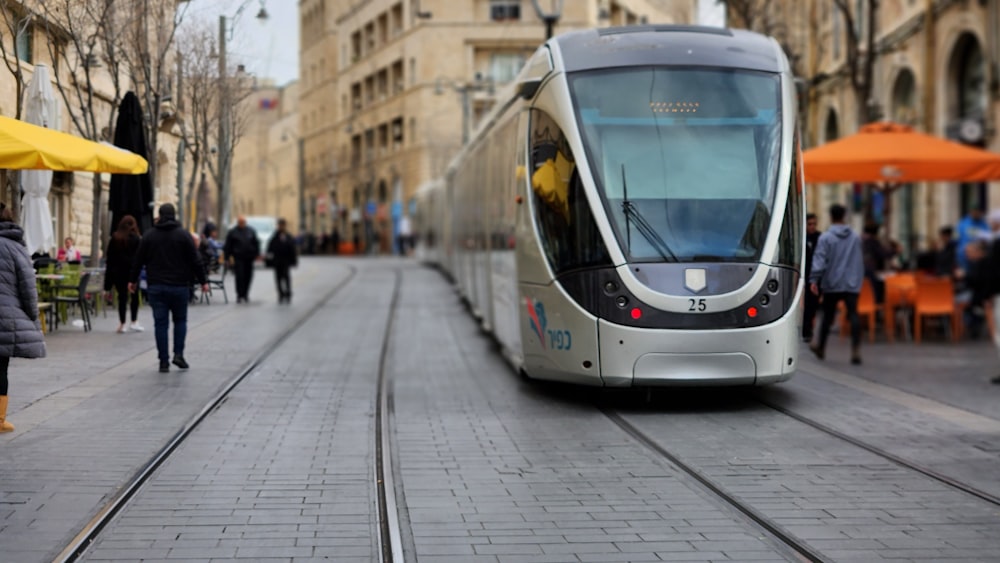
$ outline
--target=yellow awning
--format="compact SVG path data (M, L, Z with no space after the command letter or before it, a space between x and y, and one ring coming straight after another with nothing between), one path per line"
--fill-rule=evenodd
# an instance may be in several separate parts
M108 144L94 142L62 132L34 125L7 117L0 116L0 169L33 169L63 171L84 171L121 174L141 174L147 171L148 162L139 155Z

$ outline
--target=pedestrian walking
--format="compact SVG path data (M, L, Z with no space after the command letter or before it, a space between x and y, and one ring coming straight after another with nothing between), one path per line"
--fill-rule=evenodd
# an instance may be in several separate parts
M248 226L245 216L239 216L236 227L230 230L227 234L223 252L227 261L230 265L234 272L237 295L237 303L247 303L249 290L252 281L254 264L260 253L260 244L255 230Z
M128 291L128 283L132 268L141 240L136 220L130 215L124 215L121 219L109 242L105 253L106 265L104 284L105 292L114 289L117 295L120 325L116 332L122 333L126 332L126 310L130 305L131 323L127 329L138 333L145 329L137 322L139 306L139 294Z
M184 357L189 293L192 279L199 283L204 293L209 290L192 237L176 219L176 211L172 204L167 203L160 206L158 222L142 238L133 263L129 279L129 291L134 293L137 289L141 268L146 267L148 299L153 311L155 337L159 359L159 372L164 373L169 372L168 328L172 316L174 326L173 364L182 369L188 369L189 365Z
M290 303L292 295L291 288L290 269L297 265L297 253L295 240L287 231L287 223L285 219L279 219L277 223L277 229L268 243L266 256L275 273L276 286L279 297L279 303Z
M826 343L839 301L844 301L851 334L851 363L857 365L861 363L860 349L861 327L857 310L858 298L865 276L861 238L845 224L846 208L838 203L830 207L831 227L819 237L814 256L809 280L811 293L818 296L822 290L822 317L818 342L811 344L810 348L819 359L824 359Z
M822 233L818 229L818 219L815 213L808 213L806 219L806 242L805 267L806 273L805 278L808 282L812 269L812 262L816 246ZM820 296L810 291L806 291L804 298L804 313L802 329L802 337L805 342L811 342L813 338L815 317L820 303Z
M413 233L411 220L408 215L405 214L400 217L398 227L398 250L401 255L408 256L412 248Z
M1000 354L1000 209L994 209L989 216L989 224L992 231L987 235L981 235L981 240L970 242L965 248L967 256L968 269L966 277L969 286L973 293L972 301L976 306L991 307L992 313L992 335L994 344ZM1000 374L990 379L993 384L1000 384Z
M40 328L37 293L34 269L23 239L23 229L15 222L11 209L5 208L0 211L0 433L12 432L15 426L6 421L8 402L8 373L11 357L32 358L41 358L46 356L45 340Z

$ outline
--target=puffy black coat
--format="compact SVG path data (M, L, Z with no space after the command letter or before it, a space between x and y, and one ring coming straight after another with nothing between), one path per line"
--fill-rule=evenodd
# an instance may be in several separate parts
M29 255L23 241L23 231L17 224L10 222L0 222L0 356L7 357L38 358L45 357L46 351L44 337L40 329L38 314L38 302L34 269Z

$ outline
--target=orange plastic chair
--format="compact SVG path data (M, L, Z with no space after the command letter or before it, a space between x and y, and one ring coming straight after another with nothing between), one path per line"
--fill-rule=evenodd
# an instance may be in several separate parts
M952 340L958 340L961 330L961 317L954 301L954 293L952 280L946 277L942 278L919 276L916 283L916 297L914 305L914 339L917 344L921 342L923 320L927 317L947 317L950 322Z
M875 338L876 318L877 307L873 289L869 280L866 277L863 281L859 295L857 307L859 319L863 322L867 322L870 341L874 342ZM846 309L842 301L839 307L841 314L840 332L841 336L847 336L850 328L846 313Z
M916 277L913 273L901 272L885 278L885 289L883 318L886 334L888 341L893 342L896 334L896 316L899 309L908 309L914 305L916 292ZM904 323L903 330L906 335L910 335L908 318L904 313L903 319Z

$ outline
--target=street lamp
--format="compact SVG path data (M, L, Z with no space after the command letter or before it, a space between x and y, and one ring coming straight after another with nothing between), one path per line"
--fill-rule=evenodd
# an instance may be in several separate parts
M544 0L549 6L548 11L544 10L542 6L543 0L536 0L532 0L536 13L541 20L546 24L546 39L553 37L553 28L560 18L562 14L564 0Z
M472 93L485 91L492 96L495 89L495 84L492 77L484 79L480 73L476 73L475 80L464 83L455 83L450 86L458 93L462 96L462 144L465 145L469 142L473 125L472 114ZM440 95L444 93L444 89L443 80L439 78L436 82L435 87L435 94Z
M240 5L232 18L233 27L227 26L227 18L224 14L219 16L219 42L218 57L219 79L219 127L218 160L220 199L221 230L225 234L231 221L232 196L230 183L231 179L232 149L230 139L231 133L230 129L232 108L228 85L228 72L226 50L227 41L231 38L236 21L252 0L244 0ZM266 21L269 17L264 5L265 0L260 0L260 9L255 18L262 22Z

